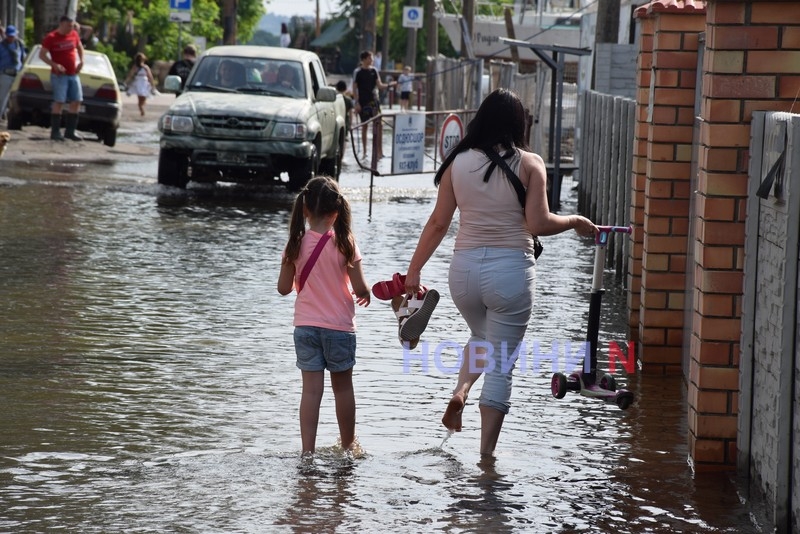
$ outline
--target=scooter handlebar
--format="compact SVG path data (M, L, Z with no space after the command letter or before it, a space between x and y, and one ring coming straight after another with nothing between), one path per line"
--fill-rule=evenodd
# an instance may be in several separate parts
M596 245L605 246L608 242L609 235L612 233L621 233L632 234L632 226L597 226L598 231L595 237L595 241Z

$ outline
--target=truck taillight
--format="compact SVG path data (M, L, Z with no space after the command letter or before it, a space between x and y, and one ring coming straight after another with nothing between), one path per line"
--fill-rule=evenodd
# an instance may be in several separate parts
M34 74L30 73L25 73L22 77L20 81L20 89L35 90L44 90L44 86L42 82L38 76Z
M99 88L95 94L95 98L108 100L116 102L118 99L118 95L117 90L114 85L110 84L104 84Z

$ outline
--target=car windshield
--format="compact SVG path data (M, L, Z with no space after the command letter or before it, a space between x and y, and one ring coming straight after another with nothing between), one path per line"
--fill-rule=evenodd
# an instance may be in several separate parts
M103 54L88 52L90 51L84 51L84 65L81 70L81 74L87 74L100 76L108 78L115 78L113 71ZM44 67L49 68L45 62L39 56L39 47L36 47L31 53L29 64L32 66Z
M296 61L281 61L272 59L223 56L207 56L202 58L187 82L185 91L213 91L257 93L297 98L305 98L305 81L301 63Z

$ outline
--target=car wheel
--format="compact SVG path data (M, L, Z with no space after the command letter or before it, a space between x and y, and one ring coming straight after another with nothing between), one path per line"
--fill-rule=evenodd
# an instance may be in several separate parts
M188 163L187 156L177 151L161 149L159 153L158 172L157 178L159 184L181 188L185 188L189 180L187 175Z
M21 130L23 125L22 116L9 110L7 113L7 126L9 130Z
M103 143L107 146L111 147L115 146L117 134L117 128L112 126L108 126L105 130L102 137Z
M289 180L286 187L291 191L298 191L304 187L308 181L316 175L320 166L319 151L315 143L311 158L299 160L288 170Z

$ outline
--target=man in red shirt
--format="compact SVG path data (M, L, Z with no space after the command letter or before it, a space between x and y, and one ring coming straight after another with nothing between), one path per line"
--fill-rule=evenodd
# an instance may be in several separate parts
M67 16L62 16L57 29L47 34L43 40L40 52L40 58L51 67L51 82L53 93L53 101L51 113L51 140L63 141L65 138L78 141L83 139L75 133L78 121L78 114L82 100L82 90L80 80L78 75L83 65L83 58L84 50L79 35L74 29L74 22L72 18ZM62 108L65 102L69 103L65 121L66 125L64 135L60 133L61 116Z

